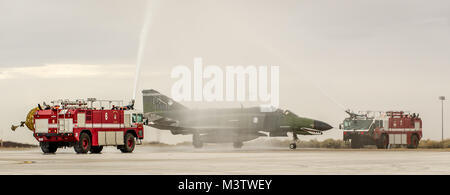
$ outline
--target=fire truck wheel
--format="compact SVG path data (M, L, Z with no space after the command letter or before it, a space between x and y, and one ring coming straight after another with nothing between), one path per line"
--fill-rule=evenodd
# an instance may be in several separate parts
M56 144L47 142L40 142L40 146L42 151L43 151L43 153L47 154L51 154L56 152L58 148Z
M132 153L135 147L135 138L132 133L127 133L125 136L125 141L124 146L120 148L120 151L123 153Z
M92 146L90 150L91 153L95 153L96 154L101 153L101 152L103 148L103 146Z
M379 141L379 144L377 145L378 147L378 149L388 149L389 143L389 139L387 135L386 134L382 134L384 135L381 135L381 137Z
M85 154L91 150L91 140L89 135L85 133L82 133L80 136L79 142L76 143L74 147L76 153L81 154Z
M355 138L354 137L351 141L351 148L353 149L357 149L361 148L361 145L360 140L359 140Z
M411 138L411 143L412 144L408 145L408 148L412 149L416 149L417 148L419 144L419 140L417 136L418 135L412 135Z

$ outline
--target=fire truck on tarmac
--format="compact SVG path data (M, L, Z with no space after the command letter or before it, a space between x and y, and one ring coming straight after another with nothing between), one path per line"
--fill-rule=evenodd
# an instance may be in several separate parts
M104 100L98 100L94 98L90 98L86 100L64 100L52 101L52 106L44 104L37 107L31 110L28 115L26 121L22 122L20 126L26 125L33 133L34 137L39 141L41 149L45 153L55 153L59 147L74 147L76 153L82 154L90 152L93 153L101 153L104 146L115 146L123 153L132 153L136 144L141 144L144 137L143 118L143 114L134 110L134 100L129 106L123 106L122 101ZM12 126L13 131L19 126Z
M343 139L347 142L351 139L351 148L361 148L367 145L375 145L380 149L387 149L393 147L400 147L405 146L414 149L418 147L419 142L422 137L422 121L418 114L412 114L401 111L377 112L360 112L356 114L350 111L346 111L350 116L344 120L340 127L343 131Z

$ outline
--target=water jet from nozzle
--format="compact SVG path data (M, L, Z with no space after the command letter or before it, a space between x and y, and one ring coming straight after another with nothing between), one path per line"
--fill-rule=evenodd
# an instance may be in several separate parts
M150 12L150 1L148 0L146 1L145 18L143 28L142 28L139 40L139 47L138 51L135 77L133 93L133 100L137 99L136 98L138 84L141 66L142 66L143 56L143 52L144 54L147 38L149 29L151 25L151 20L152 16Z

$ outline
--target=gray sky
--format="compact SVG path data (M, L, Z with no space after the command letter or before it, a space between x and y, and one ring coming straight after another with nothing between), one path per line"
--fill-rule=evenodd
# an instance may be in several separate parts
M205 65L280 65L281 85L280 102L282 108L288 108L300 115L323 120L336 127L346 116L336 102L354 110L406 110L420 113L424 121L424 138L440 139L440 104L436 97L443 95L450 97L450 2L443 0L376 0L371 1L351 0L336 1L332 0L279 0L155 0L150 3L153 16L147 42L139 89L154 88L168 94L174 80L170 79L170 70L177 65L192 65L194 57L202 57ZM132 96L134 73L140 32L143 25L146 6L143 0L128 1L114 0L0 0L0 87L3 91L1 105L4 110L0 115L0 134L4 139L34 143L34 139L29 131L9 132L11 123L23 120L28 110L42 101L64 98L83 98L92 97L129 100ZM320 137L302 137L302 139L317 138L341 138L342 132L333 130ZM445 120L447 125L446 138L450 137L450 107L448 102L445 108L448 114ZM164 134L162 140L169 142L186 138ZM186 103L193 107L208 107L214 104L203 105ZM154 135L147 133L147 139L151 141ZM139 107L142 98L137 98Z

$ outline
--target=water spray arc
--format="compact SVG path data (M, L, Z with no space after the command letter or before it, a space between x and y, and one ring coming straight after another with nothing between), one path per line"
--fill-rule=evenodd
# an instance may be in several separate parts
M134 83L133 96L133 100L135 100L136 99L137 91L139 80L141 67L143 62L143 58L144 52L146 48L146 44L149 30L151 26L152 16L151 10L150 4L151 6L150 0L146 0L145 16L144 23L140 34L139 43L139 47L137 57L136 66L136 70Z
M152 23L152 20L153 14L151 10L152 6L156 6L156 1L148 0L146 0L145 4L145 13L144 24L143 24L139 39L139 45L136 64L136 68L134 84L132 100L132 104L134 105L136 98L138 87L140 75L141 68L143 63L144 55L144 51L146 50L147 40ZM159 129L156 133L157 140L155 141L159 142L160 140L161 135L159 131Z

